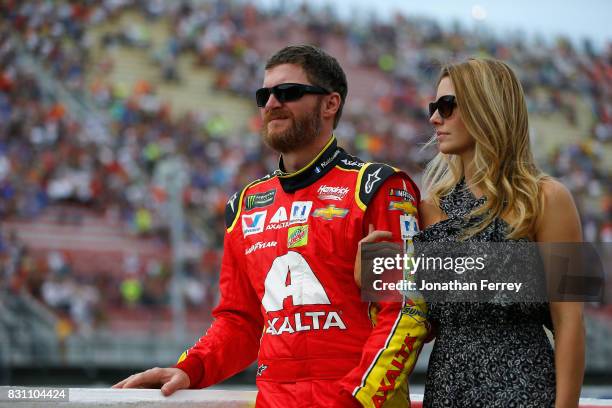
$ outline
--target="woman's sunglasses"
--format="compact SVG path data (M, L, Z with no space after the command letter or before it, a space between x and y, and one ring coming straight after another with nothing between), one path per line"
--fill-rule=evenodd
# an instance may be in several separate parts
M441 117L445 119L451 116L456 105L456 99L454 95L445 95L440 97L437 101L429 103L429 117L431 118L437 109Z
M273 94L279 102L284 103L298 100L306 94L328 94L331 92L319 86L308 85L295 83L283 83L270 88L261 88L257 90L255 95L256 97L257 106L261 108L265 107L265 106L268 101L271 94Z

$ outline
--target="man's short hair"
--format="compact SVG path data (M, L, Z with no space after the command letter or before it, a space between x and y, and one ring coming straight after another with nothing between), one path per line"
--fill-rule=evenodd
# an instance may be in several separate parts
M285 47L272 56L267 62L265 68L267 70L283 64L294 64L300 66L305 72L309 81L314 85L320 86L328 90L339 93L341 97L341 101L340 106L334 118L334 122L333 127L336 128L341 116L343 108L347 95L348 87L345 73L336 59L317 47L310 45L294 45Z

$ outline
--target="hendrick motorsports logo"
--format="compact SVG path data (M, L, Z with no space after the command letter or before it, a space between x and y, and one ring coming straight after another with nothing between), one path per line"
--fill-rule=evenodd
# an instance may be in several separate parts
M322 200L331 200L340 201L346 196L350 189L347 187L331 186L323 185L318 188L318 198Z
M245 202L245 208L247 211L258 207L264 207L269 205L274 202L276 189L268 191L261 193L253 194L246 197Z

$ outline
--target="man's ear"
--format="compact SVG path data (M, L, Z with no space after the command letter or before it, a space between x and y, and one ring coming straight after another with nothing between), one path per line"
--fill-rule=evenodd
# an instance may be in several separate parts
M334 118L340 107L341 103L341 98L340 94L336 92L332 92L332 93L326 96L322 105L322 114L323 118Z

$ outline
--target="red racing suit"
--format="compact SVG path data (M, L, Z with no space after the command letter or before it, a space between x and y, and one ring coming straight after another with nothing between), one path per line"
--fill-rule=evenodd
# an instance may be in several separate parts
M407 378L413 368L428 330L427 323L414 317L401 302L373 303L362 302L353 272L358 243L367 234L370 223L378 230L392 231L394 241L401 242L400 218L408 213L415 217L419 198L418 188L405 173L384 164L365 163L337 146L336 139L332 136L323 151L304 168L294 173L285 173L281 157L280 170L250 184L230 199L226 209L226 230L220 282L220 302L213 312L215 320L204 336L183 355L176 366L188 374L192 388L201 388L220 382L245 368L257 358L258 407L328 407L333 406L408 407Z

